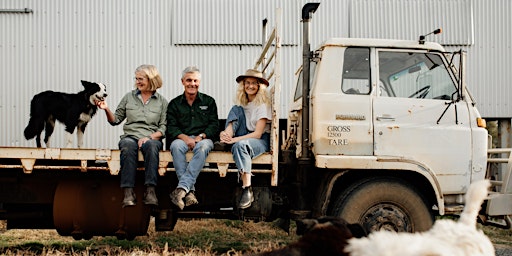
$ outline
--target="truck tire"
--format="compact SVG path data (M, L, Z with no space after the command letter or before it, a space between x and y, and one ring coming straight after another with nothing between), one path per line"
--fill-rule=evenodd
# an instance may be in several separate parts
M341 194L334 203L332 210L333 216L337 216L345 219L350 223L361 223L368 231L387 230L401 232L412 232L425 231L431 228L434 220L433 215L425 201L419 194L404 181L398 179L388 178L373 178L364 180L350 187Z

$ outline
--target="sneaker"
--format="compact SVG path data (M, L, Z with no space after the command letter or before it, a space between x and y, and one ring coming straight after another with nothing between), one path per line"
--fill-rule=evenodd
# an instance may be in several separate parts
M136 198L135 194L133 190L133 188L124 188L124 191L123 208L129 206L135 206L136 204Z
M182 211L185 206L185 204L183 200L186 194L185 190L181 188L176 188L170 195L171 200L174 205L176 205Z
M184 199L185 207L192 206L190 205L198 204L198 201L195 195L194 191L189 191L189 193L187 193Z
M157 199L154 186L147 186L146 189L143 200L144 204L149 205L153 205L157 206L158 204L158 199Z
M249 208L254 200L254 196L253 194L252 187L251 186L243 188L242 194L239 203L238 208L240 209L244 209Z

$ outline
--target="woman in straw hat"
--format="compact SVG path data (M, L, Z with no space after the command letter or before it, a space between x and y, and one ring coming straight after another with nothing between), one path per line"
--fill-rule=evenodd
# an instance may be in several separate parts
M270 121L272 117L270 102L266 90L269 83L263 76L262 72L252 69L248 69L244 75L240 75L236 79L238 86L235 103L228 115L225 128L220 134L220 142L225 145L232 146L231 150L242 181L242 187L243 191L239 203L238 208L243 209L250 207L254 199L251 184L251 179L252 159L270 150Z

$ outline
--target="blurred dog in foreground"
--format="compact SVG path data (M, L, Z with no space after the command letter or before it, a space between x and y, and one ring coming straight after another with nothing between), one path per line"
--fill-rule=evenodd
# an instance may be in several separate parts
M466 205L458 221L454 221L446 219L437 220L429 231L418 233L399 233L387 231L379 231L373 232L367 237L358 239L354 238L349 240L345 251L351 256L389 256L393 255L412 256L484 256L490 256L495 255L495 250L489 238L480 230L476 230L476 222L477 216L483 202L487 197L490 184L489 180L483 180L472 183L465 195Z
M357 238L365 236L367 234L363 227L359 224L349 224L343 219L335 217L322 217L318 219L306 219L297 221L297 234L302 236L298 241L283 248L260 254L267 256L289 255L292 256L311 256L326 255L333 256L350 255L344 251L348 239L355 237Z

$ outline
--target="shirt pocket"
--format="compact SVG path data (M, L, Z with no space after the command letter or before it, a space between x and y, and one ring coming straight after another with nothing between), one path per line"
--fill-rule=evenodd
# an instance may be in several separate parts
M150 124L158 125L160 121L161 113L161 108L157 106L147 106L145 109L145 114L147 122Z
M126 114L127 122L131 122L129 123L135 122L139 122L144 120L144 112L142 108L136 104L132 103L128 103L126 106Z
M209 107L207 106L201 106L197 109L198 117L201 121L202 124L208 123L210 115Z

